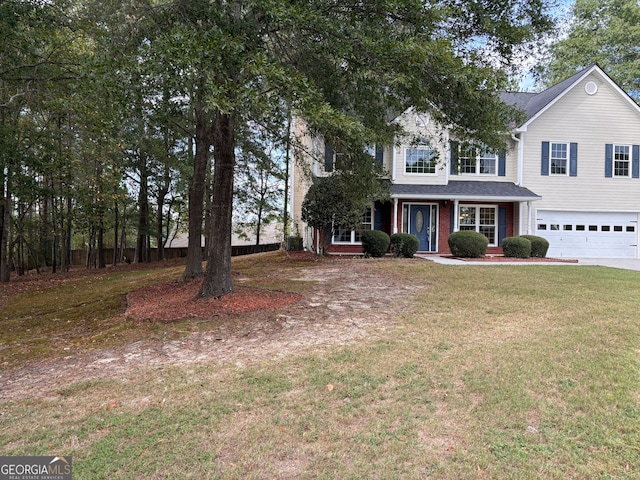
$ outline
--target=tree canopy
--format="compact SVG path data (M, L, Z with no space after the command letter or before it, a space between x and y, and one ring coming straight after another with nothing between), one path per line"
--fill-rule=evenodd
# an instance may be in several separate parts
M55 232L43 264L55 264L68 254L73 236L82 231L83 241L102 247L104 233L136 224L137 256L142 261L153 240L162 244L164 228L152 228L163 218L172 218L165 198L188 195L191 262L185 274L198 275L203 217L209 246L202 296L221 296L231 291L230 248L236 157L255 134L272 145L288 143L288 116L304 119L311 133L321 133L333 146L351 154L343 181L364 192L372 187L377 174L370 160L359 154L370 144L390 144L400 127L390 120L410 107L429 113L460 136L496 146L503 142L501 133L514 113L498 99L497 91L506 84L511 59L551 26L546 6L542 0L463 1L381 0L354 1L338 0L217 0L41 1L6 0L1 2L0 139L2 146L2 269L7 272L17 245L31 246L47 235L29 237L22 219L41 217L44 232ZM35 180L33 188L23 187L23 176ZM171 175L183 177L181 181L166 182Z
M602 68L637 101L640 100L640 38L640 4L635 0L576 0L573 9L573 16L564 37L551 45L547 56L538 69L538 74L543 83L550 85L559 82L595 62Z

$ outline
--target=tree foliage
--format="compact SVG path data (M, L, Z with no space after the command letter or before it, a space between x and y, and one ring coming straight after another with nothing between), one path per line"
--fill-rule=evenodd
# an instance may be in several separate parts
M508 64L520 48L535 40L549 25L544 3L524 0L424 2L420 0L316 0L309 2L282 0L111 0L80 2L73 0L31 1L7 0L0 2L0 195L2 281L15 261L16 239L28 250L47 250L48 255L37 255L43 265L55 265L68 255L73 238L102 250L106 232L115 230L114 245L123 226L138 225L134 236L148 248L153 241L162 243L166 227L159 228L163 218L171 217L166 199L188 195L178 189L188 185L191 265L197 275L205 197L209 197L208 255L202 296L220 296L232 291L230 260L231 225L237 155L255 141L257 131L268 144L283 146L289 142L287 125L290 113L345 154L348 164L340 172L340 184L352 194L353 212L381 192L371 157L361 154L372 144L390 144L401 131L391 119L411 106L447 124L461 137L470 137L496 147L502 140L500 132L514 113L500 102L495 91L506 81ZM181 181L167 181L177 175Z
M548 55L538 68L538 76L544 84L551 85L571 76L581 69L596 63L602 68L637 101L640 100L640 36L640 4L635 0L576 0L573 9L573 16L565 36L551 45Z
M314 228L323 229L327 226L335 225L347 228L356 228L361 221L366 203L360 202L355 202L347 187L340 176L336 175L316 178L309 189L302 204L302 220Z

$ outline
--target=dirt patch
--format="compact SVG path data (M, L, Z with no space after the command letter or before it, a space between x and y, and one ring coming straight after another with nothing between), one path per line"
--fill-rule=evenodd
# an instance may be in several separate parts
M183 318L187 316L202 317L203 321L217 314L226 314L218 326L187 334L178 339L157 338L135 342L121 347L74 353L70 351L66 357L36 361L2 373L0 377L0 399L11 400L39 397L57 396L57 390L76 382L106 377L129 382L141 369L200 364L211 365L221 372L308 351L353 343L361 339L381 336L395 325L395 318L402 310L410 293L422 285L407 285L395 278L382 275L372 266L374 262L391 261L344 258L323 259L311 256L307 259L300 256L296 261L301 262L299 269L290 270L298 281L313 283L312 292L302 297L296 294L238 286L236 296L223 301L199 301L199 307L207 311L195 311L195 295L199 287L198 282L163 284L131 294L128 315L139 318ZM136 321L123 315L117 321ZM392 261L425 261L417 259L397 260Z

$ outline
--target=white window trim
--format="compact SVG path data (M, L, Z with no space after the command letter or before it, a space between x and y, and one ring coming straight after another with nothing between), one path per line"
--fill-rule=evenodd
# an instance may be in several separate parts
M548 168L549 176L565 177L569 176L570 166L570 142L560 141L549 141L549 153ZM553 149L553 145L565 145L566 149L565 168L565 173L552 173L552 159L554 158L552 155Z
M437 150L428 145L421 144L416 146L410 147L405 147L403 154L403 169L404 175L409 176L432 177L437 176L438 166L436 161L434 165L434 173L407 172L407 152L410 150L429 150L433 154L437 156Z
M361 241L355 241L356 230L350 230L350 241L344 241L336 240L336 233L337 229L333 224L331 233L332 237L332 245L361 245ZM373 206L369 206L371 212L370 217L370 222L361 222L360 225L364 225L366 224L370 225L370 229L373 229L374 223L374 213L375 211Z
M475 231L479 233L479 229L480 225L479 223L480 215L479 208L493 208L495 212L494 219L495 217L494 232L495 243L489 243L489 246L498 246L499 240L498 236L499 234L499 210L498 205L486 204L459 204L457 210L457 216L458 230L462 230L464 226L469 226L461 223L460 218L460 209L463 208L473 207L476 208L476 218Z
M486 147L481 146L473 144L478 150L475 160L475 173L464 172L461 167L462 163L462 159L469 158L461 155L462 149L464 145L461 143L458 147L458 166L459 174L465 176L472 176L485 177L498 176L499 164L499 157L498 153L493 153L495 160L495 167L493 173L480 173L481 159L486 158L482 156L482 152Z
M632 154L633 149L632 145L623 143L614 143L612 147L612 178L631 178L632 174ZM628 173L627 175L620 175L616 174L616 147L626 147L628 151L627 153L628 157L627 161L628 167L627 169Z

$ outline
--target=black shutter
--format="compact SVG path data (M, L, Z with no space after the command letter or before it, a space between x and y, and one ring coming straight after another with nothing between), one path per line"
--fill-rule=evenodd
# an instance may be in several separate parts
M334 151L330 145L326 143L325 144L325 154L324 161L325 159L324 166L325 172L331 172L333 171L334 163Z
M450 141L450 175L458 175L458 156L459 142L455 141Z

